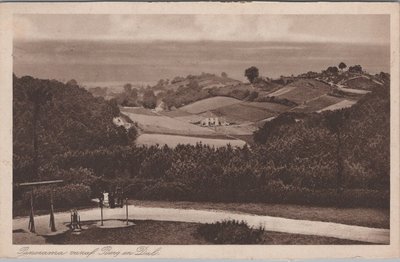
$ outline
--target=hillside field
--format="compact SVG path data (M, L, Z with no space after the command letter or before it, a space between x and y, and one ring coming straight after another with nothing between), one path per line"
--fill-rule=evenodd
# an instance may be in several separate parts
M330 106L324 108L318 111L319 112L330 110L332 110L331 111L350 107L356 103L356 101L346 100L344 100Z
M280 98L284 98L297 103L300 104L318 97L329 93L331 89L329 85L323 83L315 80L299 80L292 83L287 86L290 90L281 94L277 95Z
M239 103L223 107L210 111L219 117L225 118L227 122L234 123L241 123L249 121L251 122L255 122L274 116L286 110L277 110L279 106L272 103L266 103L242 102L244 103ZM288 107L282 107L278 109L285 109Z
M185 136L162 134L142 134L137 138L136 143L140 145L150 146L159 144L160 146L167 145L172 148L175 148L179 144L185 144L196 145L197 143L201 143L205 145L208 145L216 147L223 147L229 144L235 146L241 147L246 144L243 140L227 139L217 139L200 137L190 136Z
M299 79L269 94L259 90L259 96L271 96L292 101L299 105L294 108L279 103L267 102L252 102L231 97L224 96L224 92L232 92L232 86L224 86L218 90L219 95L197 101L174 110L157 112L138 107L122 107L121 112L129 116L133 121L137 122L142 134L138 139L138 144L148 145L161 144L167 144L174 147L179 143L195 144L201 141L205 144L220 146L228 142L220 139L231 136L249 136L267 121L276 117L283 112L292 111L302 113L322 112L328 110L335 110L352 106L356 101L342 97L329 95L333 88L326 83L313 79ZM209 117L217 118L230 124L226 126L208 127L202 127L198 124L204 119ZM201 86L209 86L215 83L214 79L202 79ZM354 92L366 94L367 90L354 89ZM371 80L362 78L349 81L358 82ZM233 140L235 144L245 144L240 140ZM250 85L241 85L249 91ZM181 82L174 83L174 85L187 81L187 78Z
M132 119L132 121L137 122L140 129L145 133L175 134L178 135L215 135L215 132L210 129L198 126L182 121L177 120L166 116L159 116L161 115L154 116L150 115L130 113L121 108L121 111Z
M172 81L168 84L163 86L163 89L168 90L173 90L175 91L179 89L177 88L183 87L187 87L190 83L192 81L196 81L200 87L204 89L208 89L216 87L223 87L227 85L236 85L241 83L240 81L227 77L223 77L212 74L209 74L205 73L200 75L194 76L181 77L177 77L177 79Z
M370 91L375 88L378 87L382 86L383 85L370 79L366 77L356 77L358 78L353 78L346 81L344 84L347 88L354 89L368 90Z
M284 87L279 89L274 92L267 94L270 96L279 96L289 92L297 88L298 87L292 86L286 86Z
M325 108L343 101L343 99L336 97L328 95L324 95L322 96L317 98L313 100L309 101L304 104L300 105L293 109L293 111L298 112L309 113L317 111Z
M236 104L241 102L240 100L233 98L229 97L217 96L198 101L182 107L181 106L180 110L193 114L197 114L216 109L222 107L231 105Z

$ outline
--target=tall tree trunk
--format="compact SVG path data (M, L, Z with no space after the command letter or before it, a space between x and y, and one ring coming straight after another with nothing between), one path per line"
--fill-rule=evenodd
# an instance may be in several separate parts
M39 179L40 182L41 178L41 177L39 173L38 154L38 145L37 128L37 124L39 111L39 107L37 103L34 104L33 117L33 149L34 153L33 160L34 164L33 169L35 177Z

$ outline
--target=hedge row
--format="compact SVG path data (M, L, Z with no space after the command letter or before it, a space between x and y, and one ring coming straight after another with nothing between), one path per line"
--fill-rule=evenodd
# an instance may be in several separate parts
M75 207L86 205L90 202L91 191L90 187L82 184L70 184L52 189L51 187L41 187L34 190L34 204L35 208L44 209L48 209L50 206L50 200L51 192L53 189L53 203L57 208L66 207L70 208ZM31 199L31 192L25 192L23 195L23 201L24 205L29 206Z
M188 201L203 201L226 202L257 202L270 203L293 204L324 206L357 207L373 207L388 208L390 205L390 193L386 190L356 189L348 189L338 192L334 189L318 190L312 190L305 188L301 188L289 185L284 185L280 182L270 183L262 187L247 191L228 191L223 188L193 188L181 182L147 181L132 181L129 185L125 187L125 192L128 197L138 199L161 200Z

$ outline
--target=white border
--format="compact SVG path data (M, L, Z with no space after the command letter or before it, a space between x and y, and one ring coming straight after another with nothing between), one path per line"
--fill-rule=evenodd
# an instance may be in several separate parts
M258 2L256 3L6 3L0 4L0 121L1 125L0 134L1 147L0 154L0 230L2 237L0 241L0 257L18 257L18 251L22 246L12 244L12 151L12 20L13 14L31 13L50 14L185 14L353 14L389 14L391 18L391 225L391 245L367 245L315 246L309 245L305 246L297 245L293 246L273 245L261 246L255 245L227 246L199 246L195 245L185 246L178 245L170 246L163 246L160 255L151 258L235 258L240 259L283 258L287 259L300 258L352 258L356 257L373 258L391 258L400 256L399 249L400 244L399 227L399 36L399 3L269 3ZM31 245L31 249L36 251L45 250L91 250L100 246L86 245L77 246L65 245L61 246L53 245ZM134 251L137 246L118 245L112 247L122 251ZM83 258L65 255L62 258ZM42 256L29 256L29 258L45 258ZM61 258L57 256L44 256L48 258ZM113 258L103 256L100 258Z

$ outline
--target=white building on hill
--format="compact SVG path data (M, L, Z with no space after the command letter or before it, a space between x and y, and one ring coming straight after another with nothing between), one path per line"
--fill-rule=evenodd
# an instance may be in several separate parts
M225 121L220 120L218 117L208 117L200 121L200 125L203 126L207 127L218 126L227 126L230 124Z
M209 111L206 112L200 115L203 117L204 117L200 122L200 126L206 127L225 126L230 125L226 121L216 116L216 115Z
M210 117L206 118L202 120L201 121L201 126L219 126L220 124L220 122L218 118L215 118Z

